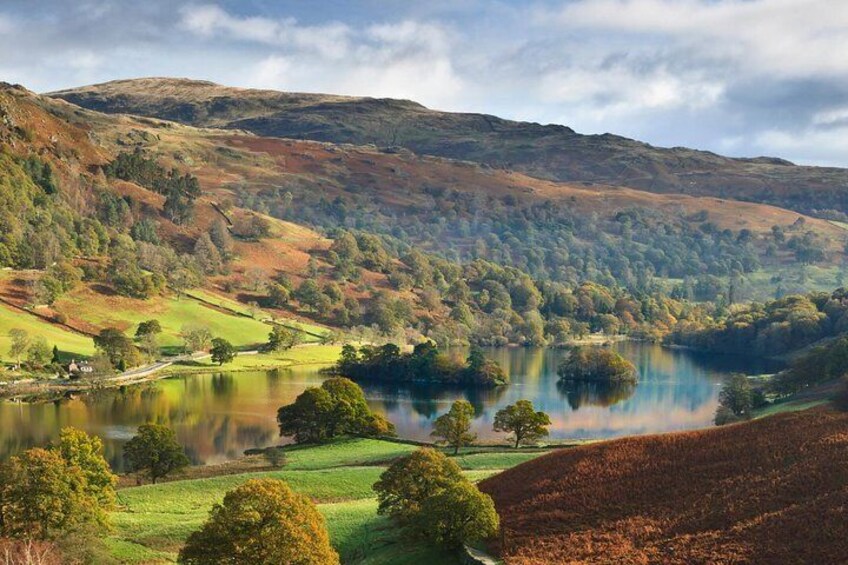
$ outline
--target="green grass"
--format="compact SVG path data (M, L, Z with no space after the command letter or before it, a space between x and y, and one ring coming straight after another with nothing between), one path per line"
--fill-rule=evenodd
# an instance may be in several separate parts
M394 524L378 514L372 486L391 460L414 451L415 446L395 442L365 439L346 439L320 446L294 446L286 448L286 464L281 470L187 480L123 489L118 494L119 509L112 513L114 532L106 543L115 558L124 563L160 563L173 561L188 535L201 526L213 504L222 500L226 492L252 478L272 477L284 480L295 490L312 498L326 518L331 540L345 563L361 565L393 564L404 565L459 564L457 558L428 544L403 538ZM470 480L479 481L506 468L541 454L541 452L520 453L492 451L460 455L457 460L466 470L465 474Z
M285 468L293 470L307 470L345 466L354 466L384 464L415 451L417 447L412 445L371 439L343 439L326 445L318 446L293 446L285 449L286 459Z
M68 356L91 356L94 352L93 340L89 337L67 330L43 320L37 316L0 304L0 358L12 361L8 356L10 341L8 334L11 329L18 328L27 331L31 338L43 336L51 346L55 345Z
M193 289L186 292L188 296L217 306L238 315L254 318L266 322L274 321L283 326L302 332L304 341L309 342L318 341L324 336L330 333L328 329L315 325L288 318L275 318L269 313L261 309L253 309L248 306L230 298L213 293L203 289Z
M311 345L296 347L287 351L265 354L238 355L232 362L220 367L208 358L177 363L167 368L165 372L174 374L191 372L228 371L243 371L309 365L332 365L338 360L341 350L341 346L331 345Z
M817 399L818 400L802 401L789 401L772 404L763 409L756 412L753 418L757 419L777 414L800 411L815 407L827 403L829 400Z
M544 454L546 452L496 452L494 453L480 453L465 455L460 455L453 459L459 464L462 469L474 471L499 470L506 469L533 459Z
M177 351L183 345L179 334L184 326L201 326L209 329L213 336L226 339L239 348L251 347L266 342L271 326L256 320L219 311L191 298L155 297L141 303L133 300L110 297L101 297L95 293L87 292L65 296L57 302L57 308L71 317L84 320L99 327L115 326L125 330L128 335L133 335L139 323L153 318L160 322L163 332L159 338L164 350Z

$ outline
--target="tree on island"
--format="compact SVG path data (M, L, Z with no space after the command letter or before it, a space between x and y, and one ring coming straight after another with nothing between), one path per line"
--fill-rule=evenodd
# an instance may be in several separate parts
M509 378L497 363L484 357L480 348L473 348L464 364L439 351L432 342L428 341L416 345L411 353L403 353L397 345L390 343L379 346L367 345L357 349L349 345L344 346L339 360L332 371L355 380L394 382L428 382L463 385L486 386L500 386L508 383Z
M584 346L574 349L559 366L557 371L561 380L587 381L609 383L636 383L638 372L633 364L615 351L605 347Z
M188 466L190 462L183 449L178 442L174 431L166 426L154 424L146 424L139 427L137 434L124 447L124 457L130 471L145 474L153 484L159 479L181 470Z
M323 382L321 387L310 387L298 396L293 404L284 406L279 409L277 418L281 436L293 436L297 443L320 443L337 437L349 435L372 437L394 435L394 426L382 416L371 411L367 404L361 388L347 378L336 377Z
M340 557L331 546L324 517L308 497L293 492L285 482L277 479L253 479L228 492L221 503L214 506L208 519L201 529L191 534L179 555L178 562L187 565L216 565L220 563L238 563L264 565L273 565L287 563L302 565L337 565Z
M212 361L219 364L219 366L230 362L236 357L237 353L235 347L228 341L222 338L214 338L212 341L212 347L210 351Z
M454 455L456 455L461 447L469 445L477 438L476 434L470 432L471 422L475 415L475 411L472 405L466 400L457 400L453 404L449 412L438 417L434 423L434 429L430 436L442 438L442 442L454 448Z
M513 405L509 405L497 412L495 416L493 429L497 432L504 432L513 434L516 449L522 444L529 444L534 443L549 434L547 427L551 425L550 417L545 412L535 411L532 402L528 400L519 400Z

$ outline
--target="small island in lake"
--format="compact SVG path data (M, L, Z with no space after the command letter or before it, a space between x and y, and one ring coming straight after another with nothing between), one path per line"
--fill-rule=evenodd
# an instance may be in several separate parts
M448 355L440 352L432 342L425 342L415 346L411 353L403 353L397 345L391 344L380 346L363 346L358 349L350 345L345 345L338 363L333 367L332 372L356 381L371 381L397 383L420 382L491 387L504 385L509 382L508 376L497 362L485 358L480 348L472 347L465 364Z
M616 352L608 348L585 346L574 349L563 361L559 366L557 372L561 380L584 381L615 384L633 383L637 381L638 372L632 363Z

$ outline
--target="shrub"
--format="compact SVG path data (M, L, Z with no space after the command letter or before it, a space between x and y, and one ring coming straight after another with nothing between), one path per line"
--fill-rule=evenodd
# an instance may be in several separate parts
M295 564L300 565L331 565L339 563L339 557L330 544L324 518L308 498L293 492L283 481L272 479L253 479L226 494L223 503L214 506L207 521L200 530L191 534L179 555L179 562L192 565L216 565L222 563L239 563L261 565Z

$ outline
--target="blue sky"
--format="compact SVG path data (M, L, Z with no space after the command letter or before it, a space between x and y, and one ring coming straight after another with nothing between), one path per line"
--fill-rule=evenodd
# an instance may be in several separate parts
M396 0L250 1L233 2L0 0L0 80L18 83L40 92L120 78L148 76L178 76L213 80L227 85L298 91L409 98L436 109L493 113L507 118L564 124L584 133L615 133L664 146L690 146L738 156L776 155L801 163L848 166L848 2L833 0L594 0L503 2L477 0L410 2Z

